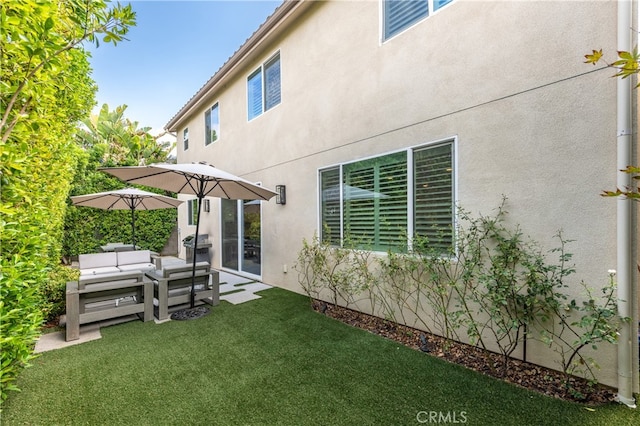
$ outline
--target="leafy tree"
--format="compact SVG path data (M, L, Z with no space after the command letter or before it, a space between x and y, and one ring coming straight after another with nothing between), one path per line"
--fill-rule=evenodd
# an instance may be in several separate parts
M111 176L99 171L100 167L126 166L148 164L165 161L169 153L170 143L159 144L149 132L150 128L138 128L138 123L125 118L126 105L119 106L112 110L105 103L98 113L83 121L83 128L78 132L77 139L83 150L83 161L78 164L76 176L71 189L71 195L79 195L123 188L125 184ZM95 252L105 243L117 241L130 241L132 237L130 224L131 218L129 211L108 211L83 207L70 206L67 210L63 251L65 259L83 253ZM176 222L177 214L176 209L163 209L141 213L136 212L137 243L145 248L161 252ZM144 188L149 191L163 193L153 188Z
M78 121L87 116L92 106L96 88L90 77L88 54L80 45L84 42L98 42L98 35L106 42L118 43L136 21L131 6L117 6L110 8L105 0L3 0L0 10L0 63L3 69L0 84L0 235L0 377L0 402L5 399L9 390L15 389L15 379L21 368L29 363L42 319L42 303L41 290L46 282L49 270L59 262L66 201L79 151L74 139Z
M139 165L146 163L164 162L168 154L169 143L159 144L149 132L151 127L138 128L138 122L133 122L123 116L127 106L125 105L119 106L111 112L108 105L104 104L97 115L92 115L89 119L83 120L83 124L87 127L79 132L79 140L82 146L91 152L92 156L91 161L97 161L103 167Z
M590 63L595 65L603 61L609 67L613 68L618 72L613 76L625 79L640 74L640 54L636 47L632 52L622 51L617 52L618 56L617 60L609 63L604 59L602 49L598 50L593 50L591 54L584 55L586 59L585 63ZM614 191L603 191L602 195L607 196L618 196L623 195L630 199L640 201L640 185L636 186L635 184L628 188L618 188ZM630 165L622 171L632 176L632 180L640 181L640 167ZM640 87L640 81L636 86L636 88Z

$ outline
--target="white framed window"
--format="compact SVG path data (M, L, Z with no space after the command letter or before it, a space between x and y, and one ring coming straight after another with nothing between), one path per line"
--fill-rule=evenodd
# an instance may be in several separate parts
M383 28L383 40L387 40L425 18L431 13L439 9L454 0L382 0Z
M410 236L425 239L437 250L444 252L452 248L454 225L454 139L412 148L354 162L346 163L320 170L320 201L321 241L340 246L346 238L360 247L374 251L407 250Z
M205 113L205 146L206 146L218 140L220 133L219 103L216 103L209 109Z
M188 128L185 128L183 131L183 148L185 151L188 150L189 144L189 132Z
M188 200L187 205L188 211L187 215L188 219L188 225L193 226L197 225L198 205L198 199L196 198L197 199Z
M277 105L281 102L281 82L280 59L280 53L278 52L247 77L247 91L248 121L258 116Z

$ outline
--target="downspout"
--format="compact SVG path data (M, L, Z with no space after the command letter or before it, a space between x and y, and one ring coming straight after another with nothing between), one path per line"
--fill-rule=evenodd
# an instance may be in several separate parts
M621 318L633 318L632 305L631 299L634 295L632 283L632 200L622 195L617 197L617 284L618 310ZM632 91L631 78L617 78L617 188L624 189L630 187L631 183L630 175L621 171L632 164L632 115L631 95ZM617 401L635 409L635 400L633 394L633 379L632 340L632 326L631 321L623 321L621 325L618 344L618 386ZM632 5L632 0L618 0L618 46L617 51L631 51Z

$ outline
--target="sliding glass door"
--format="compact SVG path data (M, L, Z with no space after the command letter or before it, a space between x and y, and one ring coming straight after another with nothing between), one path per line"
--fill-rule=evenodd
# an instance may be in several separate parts
M260 201L247 201L222 199L221 217L222 235L222 267L259 276L261 275L261 210Z

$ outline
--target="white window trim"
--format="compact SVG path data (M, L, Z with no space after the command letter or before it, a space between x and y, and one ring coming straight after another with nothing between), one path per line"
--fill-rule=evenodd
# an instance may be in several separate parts
M189 128L187 127L185 127L182 132L182 147L183 151L187 151L189 148ZM185 137L186 134L186 139Z
M404 148L384 152L359 158L352 160L321 167L316 170L316 228L318 237L321 238L322 222L322 217L321 210L322 202L321 179L321 172L327 170L338 167L341 179L343 172L343 166L353 163L394 154L400 152L407 152L407 180L408 184L407 193L407 200L411 200L407 203L407 229L408 235L413 235L414 228L413 199L413 154L415 150L427 148L446 143L452 143L453 149L453 156L452 160L454 164L453 187L453 209L452 213L453 217L452 224L454 228L454 242L458 221L458 136L454 135L423 143L418 144ZM344 217L343 207L344 203L340 202L340 240L343 241ZM387 252L377 251L372 252L381 255L386 255ZM343 189L341 185L340 190L340 200L343 196ZM411 251L411 241L409 239L407 247Z
M247 121L250 122L262 116L267 112L275 109L282 104L282 80L283 82L282 73L282 59L280 49L275 51L275 52L268 56L266 60L262 61L258 67L252 68L250 72L246 74L244 79L245 85L245 112L247 115ZM265 75L265 65L272 61L276 57L278 57L280 61L280 94L281 98L279 103L268 109L265 109L266 97L265 95L266 87L264 75ZM260 113L250 119L248 116L248 109L249 105L248 100L248 89L247 85L250 76L254 75L258 70L259 72L262 84L262 95L261 93L262 100L261 104L262 109Z
M193 216L198 214L197 213L197 206L194 206L194 202L195 203L199 202L197 198L192 198L194 199L189 199L187 202L187 225L190 226L196 226L196 221L193 220Z
M204 128L206 133L206 129L207 125L206 120L207 112L211 112L216 105L218 108L218 119L219 123L221 123L221 119L220 114L221 110L219 101L216 101L206 110L204 115L205 119L205 124ZM215 141L211 141L207 144L206 139L207 137L205 133L204 137L204 146L207 147L213 145L219 141L221 132L217 135L217 139Z

